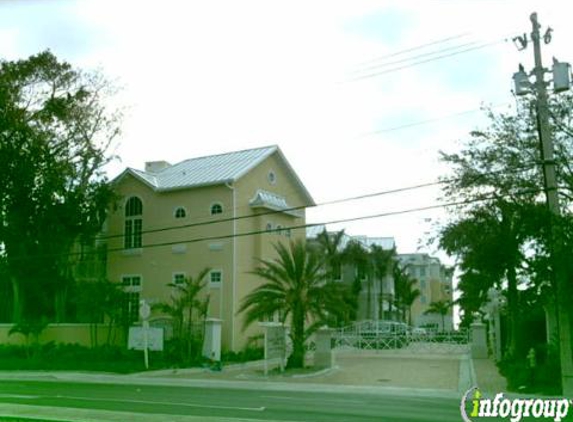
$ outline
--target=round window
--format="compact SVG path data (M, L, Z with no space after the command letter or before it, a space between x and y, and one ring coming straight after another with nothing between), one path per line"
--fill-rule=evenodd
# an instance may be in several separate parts
M271 184L275 184L276 182L276 175L273 170L269 171L268 176L267 175L268 180Z

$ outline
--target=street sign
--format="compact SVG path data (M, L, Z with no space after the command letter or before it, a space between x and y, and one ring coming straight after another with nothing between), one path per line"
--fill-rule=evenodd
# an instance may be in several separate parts
M151 309L148 303L143 299L141 300L140 301L139 314L142 320L146 320L150 317Z
M145 350L145 338L144 333L145 329L142 327L129 327L128 346L129 349L141 350ZM147 328L147 337L148 349L152 351L163 351L163 328Z

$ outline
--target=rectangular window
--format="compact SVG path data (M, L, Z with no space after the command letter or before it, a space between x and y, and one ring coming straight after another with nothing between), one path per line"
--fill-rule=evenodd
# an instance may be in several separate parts
M173 281L172 279L173 284L178 285L183 285L185 282L185 273L174 273L173 276Z
M140 292L123 292L122 309L122 319L125 325L129 325L138 321L139 319L139 310Z
M210 272L210 284L216 286L220 286L222 281L222 272L217 270L215 270Z
M140 287L141 285L141 277L139 276L126 276L122 277L122 285L126 287Z
M136 219L134 220L133 241L133 247L136 248L141 248L142 246L142 220L140 219Z
M125 221L124 242L124 249L142 248L142 219L138 218L130 218Z
M422 304L426 304L426 299L425 295L422 294L420 298L421 305Z
M133 247L132 245L133 235L133 221L131 220L126 220L125 223L125 229L124 234L125 232L124 243L124 248L129 249Z
M420 277L425 277L426 275L426 269L425 267L421 267L420 270Z
M420 289L425 290L426 288L426 281L422 279L421 281L420 279Z
M141 286L141 276L123 276L122 278L123 294L121 308L121 317L124 324L129 325L139 320L139 306Z

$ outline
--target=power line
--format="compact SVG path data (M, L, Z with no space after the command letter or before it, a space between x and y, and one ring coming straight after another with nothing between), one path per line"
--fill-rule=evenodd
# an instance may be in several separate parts
M179 229L229 222L250 218L268 215L273 215L321 206L330 205L375 197L414 190L445 183L441 181L434 181L410 186L375 192L349 197L336 199L319 203L312 205L304 205L291 207L278 210L271 210L260 213L237 216L233 217L219 218L215 220L198 222L186 224L146 230L140 232L143 234L153 233ZM124 234L100 236L99 239L105 240L124 236Z
M449 183L460 179L459 177L449 179L427 182L409 186L368 193L365 194L325 201L311 205L303 205L285 208L278 210L271 210L254 214L249 214L231 217L219 218L214 220L197 222L186 224L168 226L154 229L142 230L141 234L155 233L173 230L223 223L252 218L269 215L274 215L322 206L331 205L393 194ZM124 237L124 233L109 235L99 236L98 239L103 240ZM512 169L518 171L529 170L538 164L530 164ZM507 171L505 168L504 170L490 172L476 175L475 178Z
M452 53L436 56L428 59L422 60L417 61L406 65L393 68L382 71L369 74L349 79L350 82L355 81L372 78L381 75L394 72L422 64L441 59L472 51L499 44L507 41L505 39L490 42L458 51Z
M352 222L365 220L392 216L443 208L454 206L467 205L474 203L486 201L494 199L499 199L499 195L491 195L493 196L471 199L472 200L456 201L442 204L438 204L401 210L362 216L339 219L316 223L311 223L284 227L280 230L291 229L304 229L312 227ZM173 241L144 245L140 248L149 248L194 243L205 241L220 240L262 234L267 234L272 233L266 230L255 230L246 232L223 235L208 236L178 241ZM529 189L516 193L522 195L533 193L541 193L544 189ZM106 252L118 252L125 251L125 248L111 248Z
M462 38L467 36L471 34L470 32L465 32L467 33L462 33L457 35L451 36L441 39L408 48L392 53L381 56L368 60L362 62L359 64L365 64L370 63L388 58L393 57L430 46L438 44L445 43L452 40Z
M432 205L370 215L340 219L323 222L286 226L281 228L281 230L296 229L303 229L330 224L337 224L379 218L449 207L452 206L465 205L500 198L496 195L491 195L469 200L455 201L447 203ZM237 237L242 237L251 235L276 233L277 229L270 231L265 229L231 234L207 236L182 240L162 242L142 245L139 249L194 243L202 241L221 240ZM70 257L75 256L96 255L97 251L82 252L72 252L45 254L39 254L32 256L10 258L13 260L21 260L35 258L40 258L66 256ZM515 193L518 195L523 195L529 193L538 193L543 192L543 189L529 189ZM118 247L116 248L107 248L105 253L125 251L126 247ZM444 183L450 181L448 180L437 182L433 182L433 184ZM485 174L479 174L476 178L483 177ZM173 226L171 229L177 228ZM487 173L492 174L497 172ZM342 199L337 201L344 201Z
M467 110L446 115L435 118L429 119L408 123L401 125L390 127L365 133L358 137L366 137L377 134L389 132L432 123L439 121L474 113L479 112L484 110L481 108L477 108L475 109ZM511 103L500 103L490 106L494 108L510 104Z
M366 66L362 69L358 69L350 72L351 73L358 73L370 70L379 68L411 61L424 57L431 56L450 51L472 46L480 43L477 41L472 41L470 42L428 52L413 56L391 61Z

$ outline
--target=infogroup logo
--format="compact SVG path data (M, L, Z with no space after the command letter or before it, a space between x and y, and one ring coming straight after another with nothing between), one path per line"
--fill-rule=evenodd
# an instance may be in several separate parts
M571 400L565 399L539 399L541 398L521 399L517 398L511 399L504 397L503 393L496 394L493 399L489 398L485 398L477 387L473 387L464 394L461 401L460 410L462 418L464 422L472 422L481 420L487 418L497 418L508 419L512 422L519 422L524 418L551 419L556 422L560 421L567 416L571 404Z

